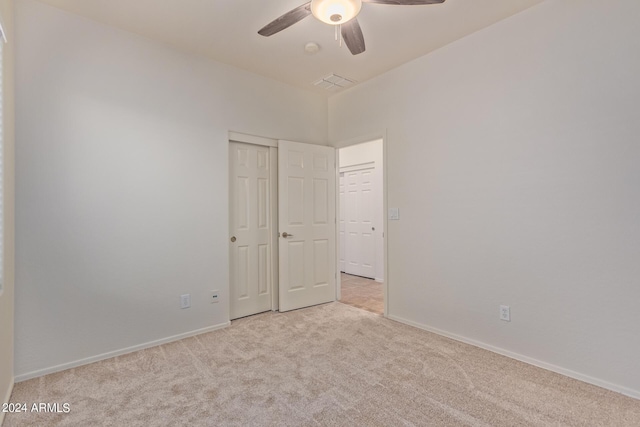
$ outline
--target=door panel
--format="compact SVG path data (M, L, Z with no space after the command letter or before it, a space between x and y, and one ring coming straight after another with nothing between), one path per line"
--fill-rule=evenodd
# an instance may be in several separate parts
M281 140L278 147L279 165L279 230L281 234L279 248L280 274L280 312L323 303L335 300L336 267L335 216L335 150L329 147L304 144Z
M291 227L304 225L304 178L296 177L288 177L287 179L288 199L286 212L288 213L286 221L287 226Z
M269 281L271 266L271 261L269 246L268 244L262 244L258 246L258 265L259 263L258 272L259 272L258 279L259 284L258 289L258 295L269 295Z
M268 179L258 178L257 182L258 194L257 193L258 201L258 207L257 205L258 212L258 216L257 227L260 229L267 229L269 226L268 222L269 220L268 214L269 210L269 184Z
M236 290L236 297L239 299L246 299L249 295L249 287L248 285L250 273L249 262L249 246L238 246L236 254L237 269Z
M232 142L230 147L230 232L236 242L231 241L230 258L230 318L234 319L270 310L272 301L271 294L272 261L270 235L271 231L270 154L268 147Z
M314 225L327 225L329 212L328 211L328 179L315 179L314 177L313 182L313 222Z
M314 240L314 252L313 250L314 258L314 287L325 286L329 286L329 279L328 274L330 269L329 262L329 242L325 239L320 240Z

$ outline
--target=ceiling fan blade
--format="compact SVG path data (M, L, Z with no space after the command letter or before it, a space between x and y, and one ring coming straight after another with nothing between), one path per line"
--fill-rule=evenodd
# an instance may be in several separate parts
M258 31L258 34L267 37L277 33L287 28L303 19L311 14L310 6L311 2L308 2L286 13L273 21Z
M342 37L345 43L353 55L357 55L365 51L365 43L363 34L360 26L356 18L353 19L344 24L341 25L341 31Z
M435 4L444 3L445 0L362 0L363 2L368 3L386 4L391 5L422 5Z

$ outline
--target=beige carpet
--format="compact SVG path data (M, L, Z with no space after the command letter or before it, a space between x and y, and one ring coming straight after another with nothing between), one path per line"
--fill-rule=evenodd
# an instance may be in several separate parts
M333 303L287 313L268 313L235 321L230 328L17 384L11 402L68 402L72 411L67 414L7 414L4 426L260 426L264 425L283 426L529 426L640 426L640 401L512 360L477 348L428 333L340 303Z

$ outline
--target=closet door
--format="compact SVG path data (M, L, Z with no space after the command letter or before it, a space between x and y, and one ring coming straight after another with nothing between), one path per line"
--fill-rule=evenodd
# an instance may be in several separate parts
M373 180L375 168L370 167L361 169L344 172L345 192L345 248L344 257L345 261L344 272L350 274L371 278L375 278L375 251L376 243L374 239L374 187Z
M339 257L339 267L341 272L346 272L346 263L345 259L346 253L346 202L345 181L344 173L341 172L339 176L339 218L338 222L339 230L339 248L340 252Z
M242 143L230 142L230 299L230 318L233 319L271 310L272 247L270 237L272 231L271 220L271 211L270 152L268 147Z

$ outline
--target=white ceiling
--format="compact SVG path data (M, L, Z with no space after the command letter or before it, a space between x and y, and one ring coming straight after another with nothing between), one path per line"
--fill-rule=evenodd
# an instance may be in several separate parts
M204 55L213 59L303 88L327 93L311 85L314 81L333 73L361 82L365 81L543 1L539 0L448 0L443 4L419 6L394 6L365 3L358 18L366 41L366 52L353 57L344 45L341 49L334 39L334 29L310 16L286 30L267 38L256 34L259 29L282 14L306 2L306 0L40 0L46 3L74 13L160 41L178 49ZM304 45L311 40L322 47L316 55L304 53Z

